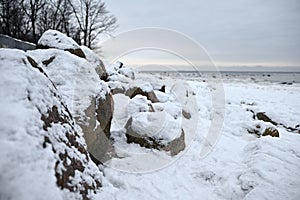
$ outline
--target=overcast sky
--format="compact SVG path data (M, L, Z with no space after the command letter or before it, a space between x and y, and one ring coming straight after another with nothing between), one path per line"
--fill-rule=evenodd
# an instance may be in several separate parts
M117 17L119 26L114 35L137 28L146 27L158 27L172 29L180 32L192 38L199 43L206 49L213 60L219 66L263 65L276 66L300 66L300 0L228 0L224 1L220 0L160 0L133 0L129 1L111 0L107 0L106 3L108 10Z

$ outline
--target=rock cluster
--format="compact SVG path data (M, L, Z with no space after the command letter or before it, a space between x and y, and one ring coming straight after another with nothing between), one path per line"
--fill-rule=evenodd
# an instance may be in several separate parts
M192 115L176 104L176 100L171 93L166 93L166 86L158 83L153 84L144 79L139 79L130 68L125 67L120 61L108 67L108 84L114 96L115 94L129 96L128 113L128 118L126 123L120 127L126 129L125 135L127 143L134 143L138 144L142 147L154 149L169 152L171 156L174 156L185 149L185 133L181 126L182 118L190 119ZM169 105L174 106L172 109Z

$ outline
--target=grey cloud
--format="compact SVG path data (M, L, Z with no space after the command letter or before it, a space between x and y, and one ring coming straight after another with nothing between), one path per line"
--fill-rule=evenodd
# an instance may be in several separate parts
M300 1L296 0L289 0L285 1L279 0L240 0L218 1L217 0L207 1L192 0L186 1L173 0L157 1L140 0L124 1L110 0L105 2L109 10L118 17L120 27L116 33L142 27L160 27L172 29L179 31L189 36L205 47L216 62L220 63L224 62L235 63L266 63L290 65L296 65L300 66L300 29L298 24L300 24Z

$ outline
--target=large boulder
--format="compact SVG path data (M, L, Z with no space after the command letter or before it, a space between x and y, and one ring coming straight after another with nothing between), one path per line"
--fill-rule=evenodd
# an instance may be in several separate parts
M77 126L61 92L49 78L46 72L38 65L36 61L23 51L15 50L0 49L0 67L1 71L0 76L0 108L1 106L0 121L1 136L0 145L0 171L6 173L1 173L0 184L0 193L7 199L43 199L47 198L56 199L89 199L101 186L101 173L90 157L87 148L81 129Z
M64 99L69 107L71 114L75 117L84 117L84 110L89 106L91 101L91 97L96 97L97 93L97 87L99 82L101 81L95 69L95 64L90 62L85 59L82 59L68 52L62 50L56 49L39 49L27 52L43 69L45 71L56 86L62 93Z
M114 152L114 150L110 140L110 131L111 125L114 109L114 104L112 96L108 87L106 83L102 81L103 82L99 82L97 93L97 97L93 98L90 106L85 111L85 120L83 124L81 120L78 122L84 131L86 141L87 141L89 151L93 157L95 163L99 164L109 160Z
M78 125L82 128L89 151L93 157L94 161L99 164L110 158L105 156L107 152L114 152L109 140L110 134L110 128L113 112L113 103L112 96L107 85L107 83L100 79L95 66L100 63L93 62L90 53L87 59L82 59L67 52L55 49L34 50L28 53L33 57L34 57L47 73L58 89L62 91L63 98L65 99L70 108L70 112L74 117ZM54 57L46 66L45 61L50 59Z
M62 50L68 51L73 54L82 58L84 58L86 57L84 53L80 47L73 39L58 31L54 30L49 30L45 32L44 32L40 39L39 39L37 44L37 48L47 49L48 48L54 48Z

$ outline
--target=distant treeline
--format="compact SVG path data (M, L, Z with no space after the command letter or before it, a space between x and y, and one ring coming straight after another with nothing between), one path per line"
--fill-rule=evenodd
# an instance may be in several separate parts
M116 28L116 18L106 10L105 3L100 0L0 0L0 33L23 40L36 43L42 34L47 30L52 29L60 31L73 38L77 43L92 47L101 34L108 34Z

